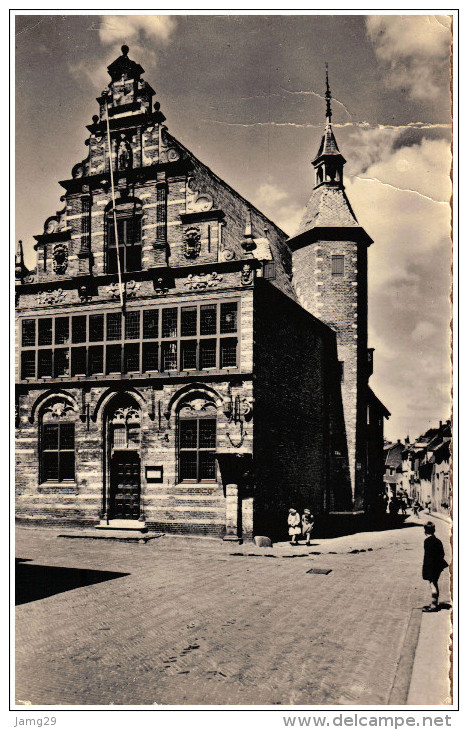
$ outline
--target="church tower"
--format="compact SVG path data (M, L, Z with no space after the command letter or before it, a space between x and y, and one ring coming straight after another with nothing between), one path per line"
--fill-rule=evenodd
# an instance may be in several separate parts
M299 301L305 309L335 330L341 371L342 397L348 452L349 471L354 511L366 507L368 381L371 371L367 342L367 248L373 242L357 220L346 195L343 182L343 168L346 161L339 149L332 127L331 97L327 69L326 86L326 125L317 154L312 162L315 175L315 184L297 233L289 242L293 253L293 281ZM335 452L335 457L345 460L347 455Z

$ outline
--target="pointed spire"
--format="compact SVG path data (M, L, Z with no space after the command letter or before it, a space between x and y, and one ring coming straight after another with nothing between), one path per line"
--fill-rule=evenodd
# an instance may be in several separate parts
M328 69L328 62L325 63L326 71L326 92L325 96L326 102L326 114L327 124L331 124L332 111L331 108L331 93L329 84Z
M326 63L326 90L325 94L326 106L326 125L317 154L311 162L316 169L316 187L326 184L335 186L343 184L343 166L346 162L339 149L333 130L331 120L332 115L331 102L331 95L328 72L328 63Z

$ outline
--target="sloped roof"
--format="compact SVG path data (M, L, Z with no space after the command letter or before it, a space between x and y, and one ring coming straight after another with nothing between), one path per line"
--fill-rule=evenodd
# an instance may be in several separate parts
M267 238L261 237L263 238L253 238L256 245L256 248L253 253L255 258L256 258L260 261L265 261L272 260L272 255L271 251L270 244Z
M392 444L392 447L388 451L385 463L386 466L392 467L396 468L401 467L402 461L401 455L404 448L403 444L399 443L395 443L397 444Z
M361 228L354 214L344 189L340 187L331 187L323 185L313 190L307 205L296 236L315 227L350 227Z
M375 394L372 389L368 386L368 392L369 400L373 400L374 402L378 407L381 411L384 416L388 419L389 418L391 414L386 407Z
M328 124L325 129L316 158L317 159L324 154L333 154L341 156L331 124Z

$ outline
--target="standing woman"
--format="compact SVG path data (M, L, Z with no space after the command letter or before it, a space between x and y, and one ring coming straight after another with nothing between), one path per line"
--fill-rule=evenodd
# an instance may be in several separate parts
M294 508L290 508L288 518L289 534L291 537L291 545L295 545L298 544L298 537L301 533L301 529L300 525L301 523L301 519L299 513Z
M302 533L306 540L306 545L310 547L310 541L314 524L314 517L309 508L305 508L302 517Z

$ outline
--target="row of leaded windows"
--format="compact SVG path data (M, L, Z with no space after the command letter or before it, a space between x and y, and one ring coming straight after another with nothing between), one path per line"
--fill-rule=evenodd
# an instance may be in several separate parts
M238 338L231 335L237 335L238 321L238 302L223 302L218 304L183 306L143 310L129 310L124 318L120 311L103 314L77 315L22 320L21 345L21 379L125 373L155 372L236 368L238 364Z

